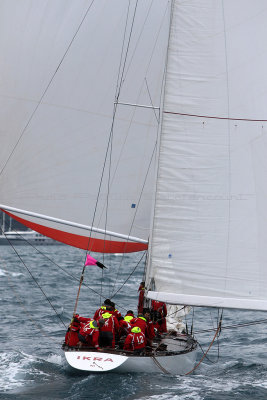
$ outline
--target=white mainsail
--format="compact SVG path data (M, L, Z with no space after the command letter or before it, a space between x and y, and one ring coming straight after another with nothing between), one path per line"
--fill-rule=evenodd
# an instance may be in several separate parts
M164 43L166 43L168 17L166 11L167 1L142 2L136 11L134 2L102 0L94 1L81 1L51 0L47 2L25 0L14 3L8 0L0 3L0 103L1 134L0 161L0 206L32 229L74 246L107 252L121 252L147 249L147 244L131 242L127 240L128 235L147 241L151 214L158 122L158 106L160 102L165 56ZM108 232L104 241L101 233L80 228L79 225L94 226L96 230L118 233L127 238L114 237ZM118 102L150 106L152 109L116 104ZM152 21L158 29L151 30ZM88 241L90 235L92 239L90 245ZM69 222L64 225L60 220Z
M266 46L267 28L266 0L192 0L187 2L174 1L169 43L166 82L153 229L152 234L148 285L149 279L154 278L155 290L148 293L149 297L175 304L182 304L267 310L267 121L267 50Z

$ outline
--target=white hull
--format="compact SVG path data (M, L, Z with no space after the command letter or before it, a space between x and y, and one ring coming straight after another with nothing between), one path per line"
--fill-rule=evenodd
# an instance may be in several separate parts
M163 356L152 357L146 356L127 356L111 354L112 353L96 352L70 351L65 352L65 356L67 361L70 366L76 369L91 372L107 372L109 371L121 373L168 373L176 375L183 375L190 371L194 368L197 352L196 348L188 353L182 354Z
M197 353L197 347L196 344L188 349L180 352L172 353L165 353L161 355L159 352L154 356L148 354L144 356L134 355L124 352L111 351L113 352L103 351L85 350L71 349L65 350L65 356L67 361L70 366L76 369L91 372L107 372L109 371L121 373L169 373L175 375L183 375L192 370L195 364ZM187 344L185 343L181 343L181 347L183 347Z

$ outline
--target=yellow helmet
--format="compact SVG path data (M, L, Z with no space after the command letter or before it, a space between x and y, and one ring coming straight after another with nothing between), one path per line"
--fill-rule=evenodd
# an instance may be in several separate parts
M140 333L141 332L141 328L137 326L135 328L134 326L131 330L131 332L136 333Z
M105 313L103 313L101 317L105 319L107 319L111 317L113 315L107 312Z

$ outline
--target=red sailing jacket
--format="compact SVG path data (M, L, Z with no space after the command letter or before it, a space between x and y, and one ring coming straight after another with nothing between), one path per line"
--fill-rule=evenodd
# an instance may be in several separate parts
M139 291L138 308L138 313L143 313L144 301L145 286L142 284L140 284L138 291Z
M120 320L119 323L120 327L119 334L120 338L122 336L128 335L133 327L130 322L130 321L135 318L133 316L129 314L129 315L127 314L124 319Z
M152 300L152 310L159 312L162 317L161 321L159 321L155 323L155 327L159 332L160 333L167 332L166 318L165 320L165 318L167 314L167 310L166 305L165 303L154 300Z
M80 317L77 313L69 326L69 327L66 333L65 338L65 343L69 346L76 346L79 341L78 335L79 331L87 322L91 321L91 319L90 318Z
M108 312L105 314L110 314L110 317L106 318L104 318L105 322L105 324L101 327L101 331L104 332L112 332L114 336L119 330L119 323L117 319L112 313Z
M143 317L136 317L138 318L133 318L130 323L132 324L132 327L138 326L144 334L146 333L147 323L146 319Z
M140 349L145 348L146 341L145 336L143 332L136 333L130 332L132 333L129 333L125 340L124 346L123 349L125 350L132 351Z
M88 323L81 328L79 333L84 339L87 343L88 345L97 348L99 348L99 342L98 344L99 336L99 328L93 328L90 326L90 322L94 321L92 318Z
M117 319L119 322L122 318L123 320L123 318L120 312L116 309L112 312L113 314Z
M76 346L79 340L78 335L78 334L80 327L80 323L78 322L71 322L65 336L65 343L69 346Z
M164 317L166 317L167 313L166 303L165 305L165 303L154 300L152 300L152 310L157 311Z
M149 320L147 322L146 337L151 340L155 337L155 334L153 321Z
M95 313L93 319L96 320L100 319L103 313L106 313L107 311L105 306L101 306Z

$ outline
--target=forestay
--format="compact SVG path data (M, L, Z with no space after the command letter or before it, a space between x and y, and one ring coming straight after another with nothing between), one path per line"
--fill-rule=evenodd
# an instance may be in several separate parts
M0 11L0 116L1 120L0 177L0 204L24 211L11 214L28 226L46 235L74 246L105 252L118 252L142 250L146 248L151 214L152 189L155 165L155 148L158 126L157 111L151 107L159 106L165 60L164 45L167 39L167 26L166 1L142 2L136 12L134 3L122 0L72 1L63 0L40 2L25 1L15 3L1 0ZM77 226L80 224L142 239L145 243L136 243L106 235L103 242L103 235ZM135 104L144 104L151 108L117 105L117 101ZM54 219L68 221L68 225L58 223ZM32 217L33 213L42 216L38 218Z
M159 159L154 224L152 236L149 278L155 279L155 292L150 292L148 296L171 303L267 310L267 122L267 50L266 46L267 28L266 0L202 0L185 1L174 1L169 47L162 130Z

